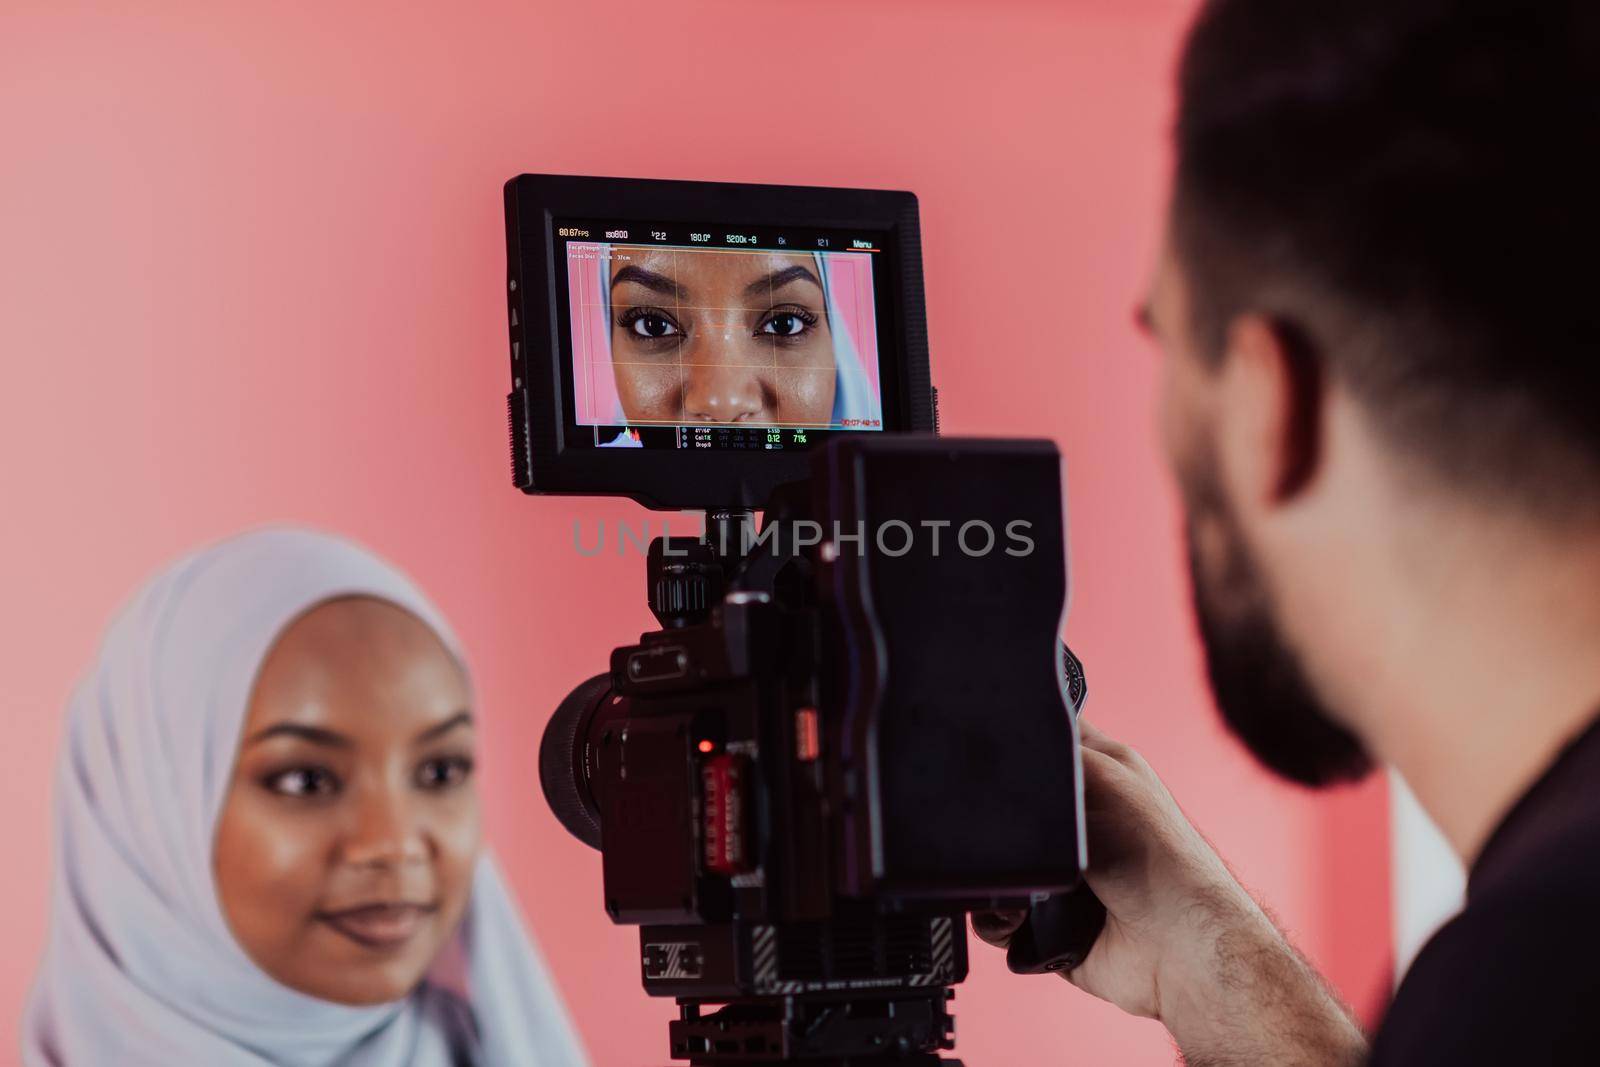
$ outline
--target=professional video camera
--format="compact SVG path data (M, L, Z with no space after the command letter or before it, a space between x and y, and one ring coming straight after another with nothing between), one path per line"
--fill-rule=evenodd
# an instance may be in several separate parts
M1014 971L1075 967L1098 934L1105 914L1079 881L1086 860L1076 722L1085 687L1080 664L1058 639L1068 588L1060 457L1050 442L939 438L927 357L917 202L910 193L522 175L505 185L513 389L509 398L513 480L526 492L624 495L653 508L704 510L703 537L658 537L647 554L648 602L662 628L613 651L609 670L578 685L552 716L539 754L543 790L560 822L602 853L605 907L614 922L640 925L644 989L677 999L681 1017L669 1025L672 1056L695 1063L936 1064L954 1046L949 987L966 977L966 911L1032 907L1008 954Z

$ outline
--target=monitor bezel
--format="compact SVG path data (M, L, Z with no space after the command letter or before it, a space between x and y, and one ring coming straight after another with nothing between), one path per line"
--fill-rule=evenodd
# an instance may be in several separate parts
M530 494L625 496L654 509L726 510L762 507L775 486L808 477L811 449L688 453L677 450L614 450L577 447L567 442L571 399L564 388L563 314L555 226L560 218L619 218L662 221L718 219L777 228L857 229L880 233L888 252L892 321L877 323L880 359L898 361L881 378L897 394L884 396L884 413L897 412L899 425L885 425L884 431L932 432L934 419L927 339L917 198L910 192L729 183L525 174L505 183L508 312L511 325L513 470L518 486Z

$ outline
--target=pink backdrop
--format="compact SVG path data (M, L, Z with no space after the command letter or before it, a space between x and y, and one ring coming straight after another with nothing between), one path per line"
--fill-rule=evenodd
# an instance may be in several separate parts
M0 894L0 1063L16 1048L16 1019L42 941L49 841L46 798L64 700L114 606L148 570L191 544L267 520L298 520L349 532L408 566L453 617L475 657L484 712L490 831L599 1065L664 1063L667 1006L640 994L634 931L610 927L600 911L598 858L561 831L536 793L535 745L546 714L577 679L604 666L609 648L646 627L639 560L575 555L572 522L642 517L631 505L524 499L508 485L503 406L507 380L500 183L523 170L908 188L921 195L932 351L950 432L1051 434L1069 456L1077 587L1068 634L1090 668L1093 718L1142 748L1238 870L1349 995L1368 1007L1381 987L1387 930L1381 794L1372 788L1323 804L1264 778L1222 734L1204 695L1180 567L1175 512L1151 431L1155 358L1128 323L1158 231L1173 51L1190 5L1184 0L817 0L802 6L711 0L689 3L239 4L10 0L0 8L0 502L0 641L6 741L0 800L7 868ZM956 1002L964 1058L974 1067L1042 1063L1170 1064L1173 1054L1156 1024L1124 1018L1052 979L1012 980L995 954L982 952Z

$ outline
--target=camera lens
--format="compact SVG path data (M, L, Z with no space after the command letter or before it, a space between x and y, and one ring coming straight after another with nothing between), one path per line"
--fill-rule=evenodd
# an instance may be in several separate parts
M589 733L597 711L612 693L611 676L607 673L594 676L580 684L562 701L548 723L541 742L539 760L541 786L548 804L560 823L578 839L596 849L601 848L601 816L590 783L592 763Z

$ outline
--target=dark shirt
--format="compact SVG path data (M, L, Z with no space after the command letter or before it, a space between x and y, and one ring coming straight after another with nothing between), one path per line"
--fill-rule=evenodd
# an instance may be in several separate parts
M1370 1067L1600 1064L1600 724L1595 724L1569 745L1498 826L1469 873L1466 907L1426 944L1404 979L1376 1039Z

